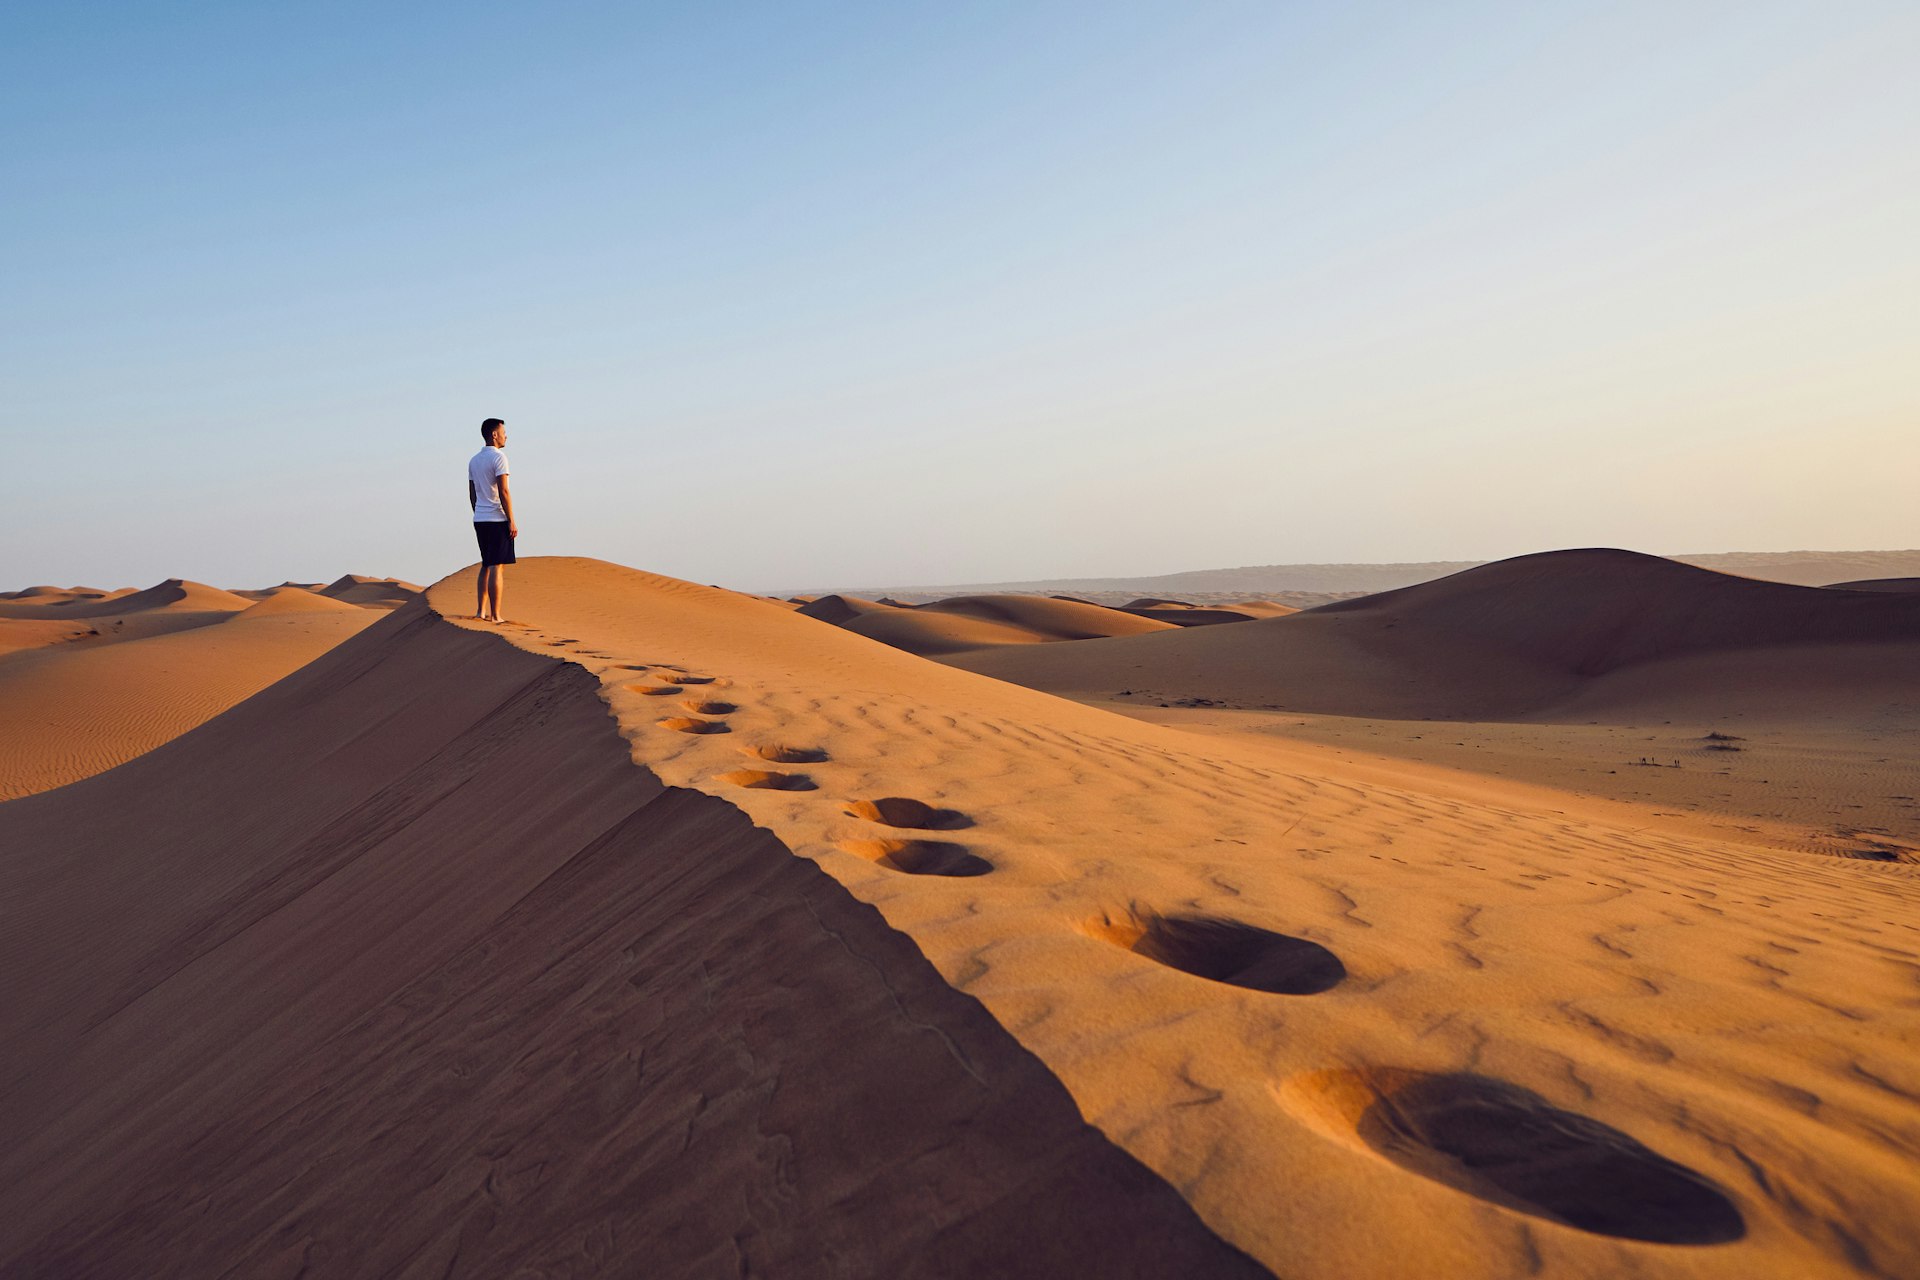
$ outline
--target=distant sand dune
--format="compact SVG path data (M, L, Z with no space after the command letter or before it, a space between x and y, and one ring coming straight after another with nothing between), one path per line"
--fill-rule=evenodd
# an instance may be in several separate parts
M72 623L0 618L0 652L13 648L0 663L0 801L45 791L109 769L185 732L297 669L376 620L380 614L290 588L258 602L176 581L112 602L118 607L143 606L122 616L90 615Z
M253 618L308 613L349 613L366 607L297 587L281 587L264 592L258 601L242 612L241 617Z
M917 606L896 605L849 596L826 595L799 605L798 612L914 654L941 655L994 647L1143 634L1173 629L1173 624L1123 611L1074 600L1015 595L958 597Z
M92 635L94 630L85 620L65 621L49 619L0 619L0 655L40 648L55 644L77 641Z
M406 603L420 594L422 587L396 579L384 579L348 574L319 589L319 594L355 605L394 608Z
M448 626L416 603L198 732L66 791L0 805L0 849L36 852L0 863L0 1041L0 1274L107 1276L494 1274L984 1277L1250 1277L1267 1274L1209 1232L1175 1191L1082 1119L1065 1087L875 912L722 801L664 786L632 762L587 673ZM863 652L884 652L806 620L793 622Z
M86 618L147 612L164 608L169 611L209 613L236 612L247 607L252 601L219 588L180 579L170 579L144 590L131 592L91 593L50 602L0 601L0 618Z
M239 614L254 603L252 599L198 583L171 578L145 590L122 589L110 592L61 593L56 597L41 595L26 603L0 601L0 652L18 652L45 644L70 642L90 647L164 635L219 623Z
M1196 626L1249 621L1261 618L1285 616L1300 611L1295 607L1271 601L1246 601L1212 605L1198 605L1186 602L1143 597L1118 607L1121 611L1182 626Z
M343 1274L441 1274L477 1263L502 1273L1216 1276L1262 1268L1292 1280L1533 1275L1754 1280L1920 1275L1915 976L1920 970L1920 866L1782 848L1762 829L1700 835L1659 815L1296 743L1252 745L1139 722L920 658L749 597L582 559L532 558L518 565L506 627L467 623L468 569L257 698L106 775L0 807L0 882L0 1132L0 1273L265 1274L322 1261ZM1096 654L1310 630L1377 664L1485 702L1523 653L1527 679L1607 680L1718 652L1719 621L1636 610L1667 572L1600 556L1582 599L1537 564L1410 603L1001 651ZM1817 607L1779 598L1751 611L1773 649L1833 642ZM1902 618L1900 598L1815 591L1865 629ZM1527 599L1587 612L1593 635ZM1506 643L1480 666L1455 651Z
M1884 592L1920 592L1920 577L1897 577L1832 583L1830 589Z
M1020 592L1098 598L1101 603L1118 604L1127 597L1150 596L1214 603L1233 597L1276 598L1288 604L1318 605L1341 596L1381 592L1432 581L1489 563L1485 561L1458 560L1429 562L1256 565L1146 576L1042 579L1011 582L857 588L860 595L895 594L918 600L964 594ZM1740 552L1670 555L1663 558L1724 573L1799 585L1824 585L1846 579L1890 578L1920 574L1920 550Z
M1548 552L1467 570L1444 579L1270 620L1072 646L962 655L952 660L972 670L1050 691L1079 693L1151 688L1171 698L1205 698L1219 703L1333 714L1406 718L1498 719L1543 715L1557 704L1589 710L1605 696L1596 688L1604 676L1664 661L1779 648L1788 662L1851 661L1857 645L1920 643L1920 597L1835 591L1739 578L1622 550Z

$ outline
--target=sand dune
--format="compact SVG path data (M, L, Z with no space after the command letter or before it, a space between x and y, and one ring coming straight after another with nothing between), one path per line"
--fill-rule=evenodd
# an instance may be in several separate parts
M1445 778L1388 781L1319 750L1259 755L936 670L886 651L847 651L835 632L696 588L585 562L542 562L523 576L518 644L594 669L638 759L669 781L725 796L880 910L1064 1080L1087 1117L1186 1192L1208 1223L1282 1275L1390 1275L1412 1250L1429 1274L1772 1274L1901 1268L1915 1258L1915 1233L1884 1227L1913 1208L1915 1191L1895 1171L1910 1155L1911 1133L1871 1156L1835 1108L1867 1107L1896 1133L1911 1104L1897 1046L1916 1029L1899 1002L1911 958L1894 931L1914 921L1913 881L1892 867L1662 831L1646 817L1477 791ZM780 787L736 782L743 753L788 760ZM1842 1013L1806 1001L1857 963ZM1814 1043L1854 1043L1854 1063L1895 1089L1882 1093ZM1777 1090L1784 1082L1824 1100L1817 1120ZM1493 1132L1524 1134L1516 1152L1475 1147ZM1866 1240L1867 1265L1842 1258L1841 1235ZM1803 1208L1878 1201L1865 1218ZM1889 933L1825 934L1842 921ZM1786 977L1747 964L1756 950ZM435 590L456 609L458 580ZM1851 1040L1864 1020L1876 1049ZM1329 989L1326 956L1346 974ZM1878 943L1903 953L1868 962ZM1677 1224L1662 1204L1689 1205Z
M327 613L336 614L369 608L298 587L288 586L263 592L258 601L237 616L249 618L309 613Z
M11 601L29 604L49 604L70 605L75 603L96 601L133 594L135 589L127 588L108 590L83 586L65 588L46 585L39 585L12 592L0 592L0 602Z
M64 621L49 619L0 619L0 655L83 640L94 634L94 628L84 620Z
M232 592L180 579L171 579L144 590L99 591L87 588L32 588L0 598L0 656L57 645L90 648L193 630L243 616L258 617L295 612L336 612L342 609L392 607L392 587L405 587L394 580L375 580L362 604L324 596L305 584L285 583L280 587ZM279 671L278 658L269 667ZM366 584L354 583L352 591Z
M1850 581L1830 584L1830 589L1882 592L1920 592L1920 577L1898 577Z
M944 655L994 647L1143 634L1173 628L1169 623L1076 600L1013 595L961 597L912 606L839 595L827 595L802 603L796 612L918 655Z
M293 591L228 613L157 606L128 618L129 626L13 652L0 662L0 801L38 793L105 771L183 733L286 676L375 621L379 613ZM16 629L70 624L0 620L0 638L14 636ZM207 596L183 595L175 604L204 604ZM122 636L145 627L145 635Z
M1199 605L1183 601L1157 599L1148 597L1117 606L1121 611L1144 617L1169 622L1179 626L1195 626L1250 621L1261 618L1286 616L1300 611L1295 607L1271 601L1245 601L1214 605Z
M253 600L203 584L171 578L148 589L101 592L61 593L59 599L41 595L28 602L0 601L0 652L17 652L52 644L103 645L164 635L219 623L251 607Z
M41 603L45 596L32 600L0 601L0 618L45 619L95 618L165 610L176 613L198 612L205 613L236 612L247 607L251 601L222 589L180 579L170 579L142 591L81 594Z
M856 588L859 594L870 596L896 595L915 600L967 594L1018 592L1081 597L1115 605L1130 597L1150 596L1215 603L1239 596L1274 600L1310 608L1340 597L1381 592L1428 582L1489 563L1484 561L1438 561L1428 562L1260 565L1190 571L1151 576L1041 579L1012 582ZM1664 558L1721 573L1810 586L1824 585L1844 579L1884 578L1920 574L1920 549L1878 551L1742 552L1668 555Z
M1224 705L1389 718L1504 719L1595 713L1616 689L1659 683L1642 671L1630 678L1613 674L1687 656L1696 660L1689 689L1700 689L1698 659L1777 647L1785 664L1822 669L1837 647L1844 663L1857 646L1920 642L1920 597L1833 591L1737 578L1630 552L1594 550L1544 553L1468 570L1446 579L1243 626L1198 629L1056 649L1006 650L955 657L960 666L1033 687L1070 694L1148 692L1159 701L1205 700Z
M586 560L528 559L517 569L509 628L448 621L468 605L468 570L258 698L119 769L57 793L0 805L0 848L37 851L0 864L0 1032L14 1048L1 1068L0 1270L25 1274L251 1274L323 1263L345 1275L492 1269L677 1274L1234 1275L1237 1250L1288 1278L1552 1276L1767 1278L1912 1275L1920 1266L1912 981L1920 966L1920 869L1777 848L1762 833L1701 836L1643 813L1295 744L1209 738L1139 722L923 660L749 598ZM1300 617L1020 650L1084 652L1282 629ZM1528 636L1546 655L1633 652L1644 639L1608 632L1583 650L1547 620ZM1456 633L1488 610L1453 604Z
M802 615L842 627L857 618L900 607L852 596L828 595L797 601L797 611Z
M321 595L356 605L386 608L394 608L406 603L420 594L422 588L414 584L396 579L347 574L318 590Z
M317 583L300 583L289 580L272 587L253 589L235 589L234 594L256 601L289 589L302 591L315 594L319 592L323 584Z
M1263 1274L1204 1228L1177 1194L1081 1119L1064 1087L873 912L722 801L664 787L632 764L589 674L436 621L417 603L255 700L112 774L0 808L0 849L37 851L0 865L1 1006L0 1272L12 1275L414 1274L1235 1276ZM795 623L865 653L875 649L810 622Z

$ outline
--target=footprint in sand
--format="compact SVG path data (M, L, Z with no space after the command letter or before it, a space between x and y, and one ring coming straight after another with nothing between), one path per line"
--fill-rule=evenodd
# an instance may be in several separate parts
M701 735L730 733L729 726L724 722L693 717L667 717L656 722L662 727L689 734Z
M731 714L738 709L735 704L723 701L692 699L681 703L687 710L696 714L720 716Z
M1628 1134L1586 1116L1560 1109L1526 1088L1471 1073L1432 1074L1392 1069L1361 1071L1339 1069L1310 1072L1284 1080L1277 1092L1283 1105L1312 1128L1345 1145L1356 1145L1410 1172L1511 1210L1611 1237L1673 1245L1707 1245L1740 1240L1746 1233L1743 1217L1733 1201L1705 1177L1649 1149Z
M804 774L752 769L741 769L719 775L720 780L743 788L794 791L807 791L816 789L816 785L811 778Z
M1213 981L1257 991L1294 995L1318 994L1331 988L1347 977L1343 962L1331 951L1317 943L1224 918L1192 914L1166 916L1135 911L1101 918L1087 925L1088 932L1160 964Z
M908 874L950 877L969 877L987 874L994 869L991 863L967 851L964 846L949 842L915 839L844 839L837 842L839 848L888 869Z
M886 797L878 799L853 801L846 810L847 815L896 828L922 830L948 830L972 826L972 820L960 811L936 808L916 799L904 797Z
M784 744L761 744L741 748L744 754L766 761L785 764L822 763L828 761L829 755L824 749L792 746Z
M634 683L623 687L628 691L648 696L667 696L685 692L679 685L649 685Z

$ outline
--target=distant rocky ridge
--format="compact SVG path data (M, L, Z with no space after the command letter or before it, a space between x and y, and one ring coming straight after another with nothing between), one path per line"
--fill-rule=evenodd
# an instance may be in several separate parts
M1189 571L1157 576L1049 579L1011 582L902 587L835 588L839 594L875 597L882 595L913 604L954 596L976 594L1065 594L1112 607L1142 596L1172 598L1194 603L1221 603L1257 597L1304 609L1336 600L1414 585L1491 562L1485 561L1440 561L1379 564L1315 564L1269 565ZM1920 549L1879 551L1740 552L1678 555L1666 558L1725 573L1809 587L1853 581L1920 577Z

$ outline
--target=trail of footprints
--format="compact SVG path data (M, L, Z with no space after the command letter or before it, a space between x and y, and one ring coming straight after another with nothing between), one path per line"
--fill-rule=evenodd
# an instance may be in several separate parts
M624 664L618 669L646 674L654 683L629 683L624 688L639 695L665 698L680 697L680 714L663 716L655 722L666 730L695 735L718 735L732 732L726 717L739 710L737 704L698 693L730 684L725 678L693 674L672 664ZM957 843L927 838L847 838L837 841L838 847L887 869L913 875L967 878L991 872L992 864ZM956 830L973 825L970 818L959 811L940 809L906 796L853 800L844 811L849 816L904 832ZM717 775L719 780L748 790L815 791L818 784L805 773L746 766ZM742 753L761 762L786 765L828 762L829 754L824 749L778 743L762 743L742 747Z
M1381 1068L1304 1071L1282 1081L1275 1092L1283 1108L1329 1140L1364 1150L1403 1169L1522 1214L1610 1237L1672 1245L1706 1245L1739 1240L1747 1229L1738 1207L1713 1181L1647 1148L1623 1131L1561 1108L1525 1088L1474 1073L1433 1073ZM1346 966L1335 952L1318 943L1230 919L1196 913L1162 914L1136 907L1085 923L1084 933L1155 963L1213 982L1280 997L1310 996L1332 990L1347 978ZM903 796L850 801L842 812L898 834L841 838L836 847L887 869L915 876L972 877L992 873L994 864L954 842L925 835L973 826L968 815ZM629 664L620 669L645 673L659 683L624 686L647 697L682 697L679 713L656 721L663 729L695 735L726 735L736 704L706 695L731 681L665 664ZM805 773L745 766L719 775L720 780L746 789L813 791L818 784ZM765 742L741 748L742 754L769 765L826 763L830 755L820 748Z

